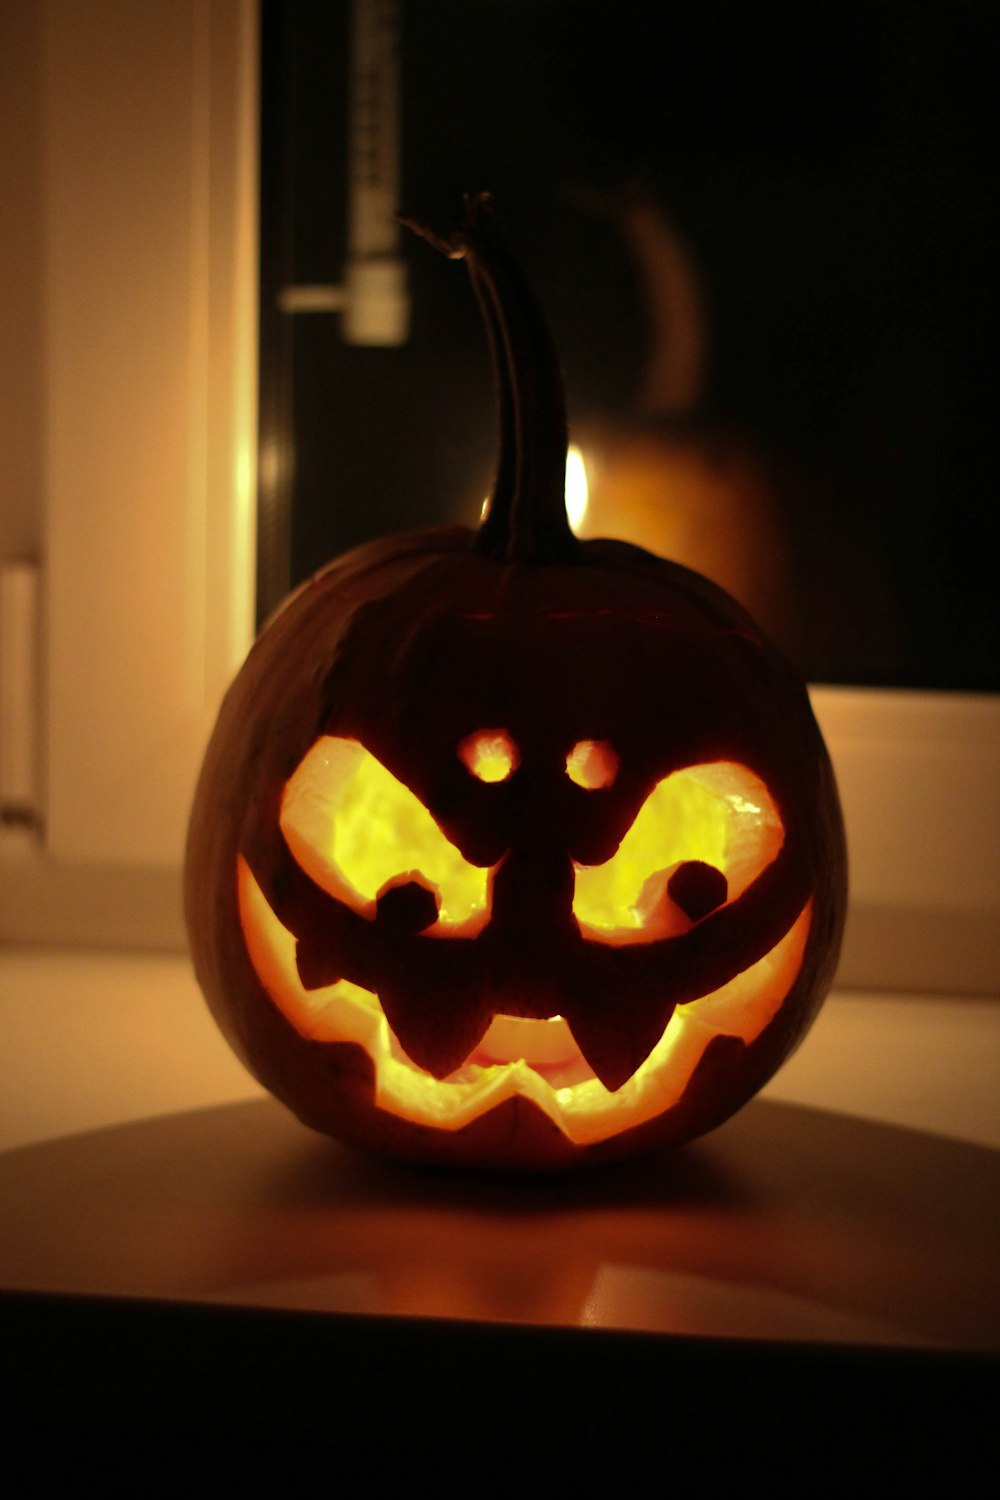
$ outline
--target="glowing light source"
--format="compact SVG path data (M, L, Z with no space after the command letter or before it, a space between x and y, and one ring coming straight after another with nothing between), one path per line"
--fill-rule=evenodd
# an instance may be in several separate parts
M588 505L588 482L585 461L581 450L575 443L568 447L566 463L565 495L567 515L572 531L578 532L584 520Z

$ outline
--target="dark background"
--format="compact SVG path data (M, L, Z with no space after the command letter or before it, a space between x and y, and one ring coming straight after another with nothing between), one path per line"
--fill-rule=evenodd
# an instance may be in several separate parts
M641 181L684 237L703 286L710 324L710 374L697 412L676 414L672 437L709 446L722 434L754 454L769 477L788 559L789 601L766 622L811 681L980 690L1000 688L995 592L994 389L987 367L996 273L991 216L995 24L987 4L843 0L833 5L705 0L689 5L569 0L412 0L403 6L403 207L446 232L459 224L461 192L487 187L546 310L565 369L571 425L631 423L649 337L640 288L613 209L629 185ZM474 517L492 476L495 431L488 356L463 271L411 236L404 245L413 302L411 339L401 350L346 347L335 315L281 316L274 300L281 284L339 281L346 253L347 2L263 0L261 616L295 583L346 548L387 531Z

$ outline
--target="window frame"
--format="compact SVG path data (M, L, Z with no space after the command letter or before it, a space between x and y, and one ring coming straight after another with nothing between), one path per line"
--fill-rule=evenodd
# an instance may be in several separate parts
M200 757L223 692L252 638L256 524L258 17L256 0L156 0L158 26L121 0L82 0L77 6L44 5L45 243L45 504L43 560L44 846L5 843L0 860L0 942L179 948L184 944L179 891L184 827ZM853 896L838 983L844 987L990 993L1000 990L997 747L1000 742L1000 697L820 686L811 695L833 757L848 826ZM103 156L102 173L86 169L87 144ZM173 109L159 115L149 101L170 96ZM127 51L128 87L122 87L122 27Z

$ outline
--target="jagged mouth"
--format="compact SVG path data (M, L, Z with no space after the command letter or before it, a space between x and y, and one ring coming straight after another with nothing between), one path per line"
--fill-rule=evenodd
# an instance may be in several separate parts
M664 1112L680 1100L706 1048L718 1036L735 1037L749 1045L779 1012L799 973L811 923L812 902L807 902L769 951L714 990L673 1009L662 1034L636 1069L618 1089L608 1089L587 1063L565 1018L535 1019L498 1013L459 1066L440 1079L412 1061L396 1037L376 994L345 978L307 990L300 981L296 961L296 937L279 921L244 858L238 858L238 892L241 923L250 960L260 984L281 1013L304 1039L329 1043L352 1043L365 1049L375 1068L375 1105L402 1119L444 1130L458 1130L510 1098L519 1096L535 1103L574 1144L590 1144L620 1133Z

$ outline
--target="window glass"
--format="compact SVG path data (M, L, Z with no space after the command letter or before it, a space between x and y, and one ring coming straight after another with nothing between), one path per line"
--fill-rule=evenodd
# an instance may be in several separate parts
M401 206L445 232L458 225L462 190L488 188L547 312L564 366L572 431L587 464L593 530L625 536L703 568L741 595L812 681L975 690L1000 687L987 456L985 317L993 276L988 204L986 7L921 7L897 0L751 6L733 0L665 7L634 0L432 0L401 7ZM491 478L495 435L489 365L476 307L460 271L412 236L403 245L412 302L410 339L398 349L347 345L337 313L280 313L280 287L339 281L347 255L348 8L310 0L269 0L263 7L263 197L261 613L333 555L384 531L476 518Z

